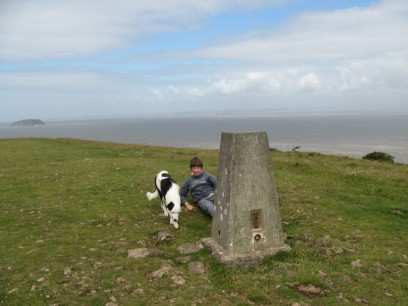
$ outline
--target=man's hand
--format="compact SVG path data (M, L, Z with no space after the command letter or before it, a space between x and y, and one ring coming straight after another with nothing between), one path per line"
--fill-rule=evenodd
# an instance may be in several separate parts
M194 207L187 202L184 203L185 208L189 211L193 211Z

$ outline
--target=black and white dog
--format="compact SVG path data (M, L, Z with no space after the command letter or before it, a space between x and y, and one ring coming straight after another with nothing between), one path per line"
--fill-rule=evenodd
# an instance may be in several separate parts
M159 196L161 200L161 206L163 210L165 216L170 216L170 224L173 224L176 229L179 227L178 222L179 216L181 209L181 201L179 193L179 187L176 183L174 179L169 175L167 171L160 171L156 176L154 181L156 189L153 193L147 191L146 195L149 201Z

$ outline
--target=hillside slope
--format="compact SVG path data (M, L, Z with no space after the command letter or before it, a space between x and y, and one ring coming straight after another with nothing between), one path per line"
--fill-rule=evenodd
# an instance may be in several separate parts
M158 170L168 170L180 184L189 174L188 162L192 156L201 156L207 170L217 175L218 150L187 149L126 145L63 139L0 139L0 298L0 303L6 305L107 305L187 305L295 305L341 305L345 304L404 305L408 294L408 166L310 153L273 151L271 155L277 186L284 232L289 236L286 241L293 250L267 258L263 264L243 271L223 267L204 249L188 254L180 254L180 247L193 244L211 235L211 221L196 209L192 214L183 210L177 231L162 214L159 201L148 202L144 193L154 190L153 179ZM147 249L152 251L151 256L141 259L127 259L129 250Z

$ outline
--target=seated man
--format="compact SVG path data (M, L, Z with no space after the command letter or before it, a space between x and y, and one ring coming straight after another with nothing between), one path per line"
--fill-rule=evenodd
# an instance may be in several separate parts
M182 186L180 193L182 206L183 204L190 212L193 208L187 201L187 195L189 191L194 202L196 202L201 211L203 211L207 216L212 217L214 210L214 205L216 182L216 177L209 173L203 170L203 162L197 157L193 157L190 162L190 166L192 173L185 181Z

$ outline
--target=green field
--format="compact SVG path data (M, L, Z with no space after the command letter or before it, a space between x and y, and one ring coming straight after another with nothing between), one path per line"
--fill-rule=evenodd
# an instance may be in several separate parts
M0 139L0 305L128 305L295 305L407 305L408 297L408 165L387 163L324 155L316 153L272 151L271 156L277 186L284 232L293 251L266 258L263 264L244 270L226 268L211 257L206 249L190 254L186 262L180 261L179 245L196 243L202 238L211 236L211 221L196 209L193 213L183 211L180 218L180 228L176 230L162 214L158 200L147 201L145 193L153 190L153 178L158 171L166 169L180 183L189 175L189 158L197 155L204 160L206 170L217 175L218 150L187 149L115 144L64 139ZM142 259L128 260L128 250L139 248L155 249L158 253ZM197 272L188 268L195 262L204 263L205 270ZM158 235L166 231L172 239L159 240ZM305 293L300 288L316 289ZM166 272L158 276L157 270Z

